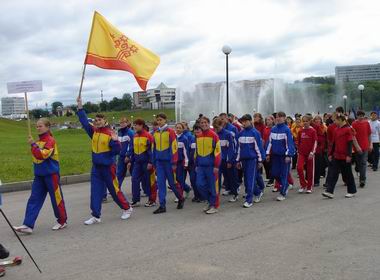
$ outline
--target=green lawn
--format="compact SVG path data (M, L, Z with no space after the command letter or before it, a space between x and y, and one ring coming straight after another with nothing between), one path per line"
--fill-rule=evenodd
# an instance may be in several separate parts
M1 160L0 169L0 179L3 183L30 180L33 178L33 172L32 159L30 151L30 147L27 141L27 128L26 121L21 121L17 122L0 118L0 155ZM91 167L91 154L90 139L82 129L69 129L65 130L53 130L53 134L57 142L59 152L61 175L68 175L88 173ZM131 112L111 112L105 113L111 123L114 116L116 121L122 116L127 116L129 119L132 114L134 119L138 117L144 118L147 122L153 118L153 115L159 112L165 112L168 116L169 120L174 120L174 110L143 110ZM55 123L63 123L67 121L78 122L77 116L69 117L52 118L51 121ZM34 123L32 123L32 131L35 132ZM89 115L94 118L94 113ZM36 132L33 138L37 138Z
M33 172L32 159L30 151L30 147L27 141L27 130L25 122L18 122L0 119L0 151L2 164L0 166L0 179L3 183L29 180L33 178ZM61 175L66 175L79 174L89 172L91 164L91 156L90 141L87 135L82 130L76 129L71 130L65 130L53 131L54 136L58 144L58 148L60 160ZM38 139L35 133L33 138Z

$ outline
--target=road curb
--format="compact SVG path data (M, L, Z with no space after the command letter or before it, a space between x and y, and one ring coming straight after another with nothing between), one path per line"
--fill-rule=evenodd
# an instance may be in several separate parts
M0 191L1 193L5 193L21 191L30 190L32 185L32 181L22 181L20 182L8 183L1 185L0 186ZM60 179L61 185L65 185L81 183L90 181L90 173L86 173L86 174L63 176Z

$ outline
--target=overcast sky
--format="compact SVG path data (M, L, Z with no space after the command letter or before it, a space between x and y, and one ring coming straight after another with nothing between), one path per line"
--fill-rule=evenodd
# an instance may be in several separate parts
M352 0L338 1L330 0L326 1L248 0L193 0L189 1L171 0L141 0L137 1L117 0L100 1L70 0L60 1L24 0L10 1L0 0L0 97L7 96L6 82L39 79L43 80L44 93L30 93L31 107L44 106L45 102L61 101L66 105L74 103L77 95L94 10L98 11L126 35L157 54L161 57L161 62L147 87L156 87L161 81L170 86L186 86L190 83L222 81L225 74L225 58L220 48L226 43L233 49L230 58L230 80L251 79L276 76L291 81L311 75L333 75L335 65L380 63L380 1ZM132 75L127 72L105 70L88 65L83 93L84 99L99 102L101 89L106 99L139 89Z

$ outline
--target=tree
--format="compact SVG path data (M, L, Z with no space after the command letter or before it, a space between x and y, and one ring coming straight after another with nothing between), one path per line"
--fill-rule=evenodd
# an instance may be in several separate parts
M100 111L104 112L109 110L109 103L107 101L103 101L99 104L100 110Z
M83 105L83 109L84 109L86 113L91 113L100 111L99 110L99 105L89 102L87 102Z
M63 108L63 103L59 101L55 101L57 102L53 102L52 105L52 113L56 115L58 115L57 112L57 107L61 106L59 107Z
M38 119L42 117L49 117L49 112L47 110L39 109L34 109L30 111L31 116L35 119Z

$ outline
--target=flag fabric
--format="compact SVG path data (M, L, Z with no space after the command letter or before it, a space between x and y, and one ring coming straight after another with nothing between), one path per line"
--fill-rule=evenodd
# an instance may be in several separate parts
M127 71L133 74L141 89L146 90L147 84L160 62L159 56L132 40L121 32L104 18L102 15L95 11L85 60L85 64L91 64L104 69L122 70Z

